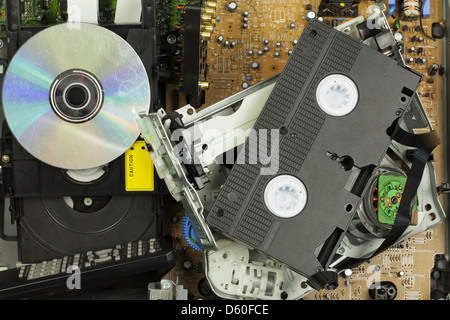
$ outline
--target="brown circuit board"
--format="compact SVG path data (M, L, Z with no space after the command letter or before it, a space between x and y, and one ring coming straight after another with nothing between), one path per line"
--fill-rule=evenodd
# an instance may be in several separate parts
M316 14L321 1L298 0L236 0L237 8L233 13L227 8L228 0L218 0L216 12L217 22L207 47L208 78L209 88L206 92L204 108L282 71L295 44L307 22L306 16L310 7ZM365 263L339 277L339 286L335 289L313 292L302 299L309 300L355 300L364 300L371 299L368 292L368 285L374 281L390 281L396 285L398 292L395 300L419 299L426 300L430 299L430 271L434 264L434 255L443 253L445 249L444 225L441 225L407 239L401 244L382 253ZM433 63L442 64L443 54L442 40L433 41L424 36L418 28L419 21L408 21L400 20L397 12L388 18L391 28L402 32L404 39L404 58L406 62L411 56L414 60L409 66L423 74L424 78L418 90L422 102L434 129L443 137L443 79L438 73L432 77L428 75L428 71ZM206 293L200 253L192 249L183 242L181 231L181 220L184 214L181 204L171 203L167 204L172 207L167 226L176 243L177 253L177 265L164 277L184 286L193 297L202 297ZM430 17L422 19L424 32L430 35L432 22L441 22L442 10L440 1L431 1ZM434 154L437 184L442 184L444 177L444 151L442 144L435 149ZM375 2L363 0L358 4L358 15L367 16L367 9ZM352 18L346 17L340 19L324 16L324 22L330 24L339 24ZM167 92L167 97L172 97L175 86L169 86ZM184 97L180 96L180 106L183 106ZM419 63L417 58L426 58ZM388 9L388 1L383 1Z

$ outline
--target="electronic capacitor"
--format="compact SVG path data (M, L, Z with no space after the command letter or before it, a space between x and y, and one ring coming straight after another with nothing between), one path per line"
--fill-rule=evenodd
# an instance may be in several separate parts
M433 63L430 68L428 72L429 77L430 76L435 76L439 69L439 64L435 63Z
M308 11L306 15L306 20L311 20L315 18L316 18L316 14L315 12L311 10L312 11Z
M251 67L254 71L255 70L259 69L259 63L257 61L253 61L255 62L252 62Z
M237 3L233 1L229 2L226 6L226 9L230 12L235 12L237 9Z

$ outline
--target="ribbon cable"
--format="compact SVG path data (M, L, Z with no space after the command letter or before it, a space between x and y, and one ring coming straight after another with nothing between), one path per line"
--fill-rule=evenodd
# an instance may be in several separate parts
M387 131L393 140L405 146L417 148L414 153L412 164L409 175L408 175L401 202L392 227L386 238L372 256L373 257L396 243L401 236L409 226L411 219L411 214L418 188L422 178L425 167L430 158L431 154L434 149L440 142L439 138L435 131L423 134L412 134L402 129L398 124L399 119L398 117ZM368 259L361 259L349 258L336 266L343 269L352 268L367 260Z

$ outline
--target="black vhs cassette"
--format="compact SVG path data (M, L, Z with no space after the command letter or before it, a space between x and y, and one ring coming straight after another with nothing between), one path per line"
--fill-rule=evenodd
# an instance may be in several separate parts
M400 65L393 59L346 35L316 20L312 20L307 25L302 35L255 124L253 130L240 152L233 168L207 217L207 221L210 226L269 255L310 279L312 286L319 287L328 282L314 281L322 271L326 271L365 191L366 183L381 162L391 142L387 129L399 118L403 116L421 79L420 75ZM263 139L261 132L265 132L271 136Z

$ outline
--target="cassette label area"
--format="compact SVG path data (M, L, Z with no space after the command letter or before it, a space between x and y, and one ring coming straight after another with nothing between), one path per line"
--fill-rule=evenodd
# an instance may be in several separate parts
M307 277L314 275L317 271L326 269L351 220L364 192L366 180L379 165L391 141L386 131L399 116L404 113L421 79L420 75L398 65L396 61L318 21L312 20L308 24L254 126L254 130L278 130L279 138L276 144L267 139L271 169L267 165L268 161L253 163L247 160L252 156L251 138L247 139L233 168L207 218L209 225L271 256Z

